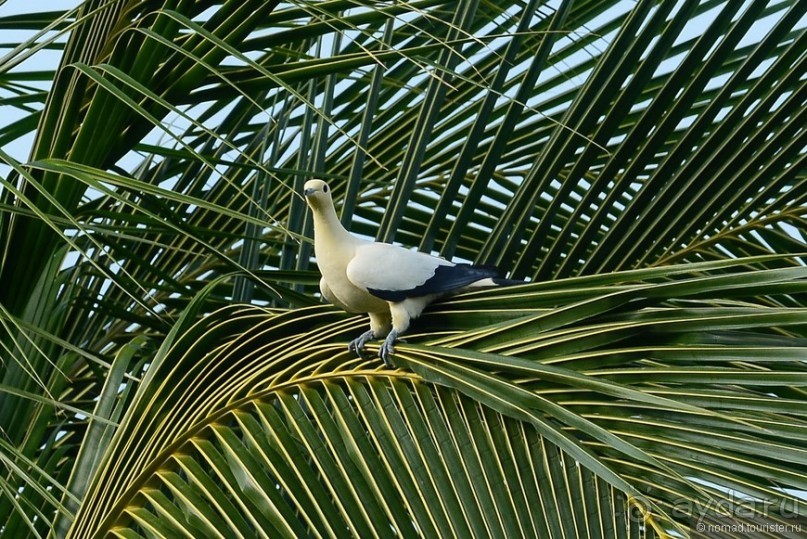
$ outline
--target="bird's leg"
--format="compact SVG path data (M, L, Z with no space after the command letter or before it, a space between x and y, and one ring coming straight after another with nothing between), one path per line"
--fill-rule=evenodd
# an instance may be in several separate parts
M394 367L391 357L394 353L394 344L398 337L399 333L394 329L390 331L380 349L380 356L384 363L388 367Z
M364 348L365 344L369 341L375 339L375 333L372 329L365 332L355 339L351 340L348 346L348 350L354 352L360 356L363 356Z

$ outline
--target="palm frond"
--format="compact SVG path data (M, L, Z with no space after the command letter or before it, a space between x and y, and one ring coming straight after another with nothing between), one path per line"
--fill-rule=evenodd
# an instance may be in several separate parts
M791 492L805 490L804 412L787 404L802 394L807 380L800 366L807 344L803 331L805 310L748 303L726 306L715 303L735 294L749 294L739 283L754 278L753 295L775 301L784 284L803 287L807 272L802 266L765 273L741 268L758 261L746 258L727 270L724 263L651 269L640 278L632 272L612 274L580 289L587 297L568 304L561 303L571 283L564 280L463 295L425 314L418 328L440 328L439 334L415 331L395 356L405 369L391 371L347 353L346 342L362 321L320 306L278 314L254 307L230 306L209 315L158 354L126 420L119 429L73 529L78 536L110 530L173 535L186 528L208 535L301 535L349 532L355 535L381 534L391 528L402 535L543 533L600 536L591 529L619 520L653 535L686 528L699 513L724 506L735 496L802 512L805 503ZM535 314L525 313L519 302L542 305ZM231 507L217 506L221 492L231 498ZM790 515L766 515L784 523Z

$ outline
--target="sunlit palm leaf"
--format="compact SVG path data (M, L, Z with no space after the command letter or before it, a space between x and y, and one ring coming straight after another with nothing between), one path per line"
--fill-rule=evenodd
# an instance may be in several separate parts
M390 371L347 354L345 343L360 322L320 306L277 316L258 308L230 307L206 318L156 359L127 420L119 430L74 530L79 535L125 526L146 534L151 526L170 536L187 525L205 535L235 535L382 534L391 527L404 535L519 534L601 536L592 530L618 520L643 529L671 529L673 517L699 518L698 509L713 512L732 497L718 485L801 512L803 502L780 488L806 489L807 452L803 449L804 412L785 405L807 382L800 366L807 342L787 336L788 328L803 325L805 310L714 306L712 297L728 298L744 278L755 277L758 295L781 284L803 286L807 272L802 268L769 273L739 272L696 278L673 267L646 272L644 276L615 274L581 290L589 297L570 304L558 303L567 282L526 286L520 295L498 290L465 296L436 307L419 324L439 328L446 336L415 332L395 357L409 369ZM532 292L555 305L531 316L507 298L524 298ZM471 351L482 333L488 342L510 343L520 355ZM628 301L611 301L620 284ZM218 506L222 492L233 498L227 507ZM491 315L501 321L484 328ZM701 267L699 274L726 264ZM692 482L707 477L712 486ZM651 284L664 276L675 280Z

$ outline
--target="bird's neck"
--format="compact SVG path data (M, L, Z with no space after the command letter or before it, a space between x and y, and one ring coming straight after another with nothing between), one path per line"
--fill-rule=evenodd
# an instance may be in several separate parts
M327 205L322 208L318 208L318 211L313 212L314 224L315 250L317 250L317 244L322 245L352 245L358 240L348 232L342 225L333 206Z

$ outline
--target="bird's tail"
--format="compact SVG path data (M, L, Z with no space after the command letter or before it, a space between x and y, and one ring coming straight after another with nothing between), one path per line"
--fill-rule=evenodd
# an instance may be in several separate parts
M527 284L527 281L523 281L503 278L492 278L488 277L488 278L481 279L467 285L466 288L487 288Z
M511 286L525 284L526 281L511 279L500 277L501 273L497 267L492 265L473 265L472 268L486 272L489 276L469 284L467 288L481 288L490 287Z
M495 286L513 286L517 285L526 284L527 281L518 280L514 279L502 278L492 278L491 280Z

